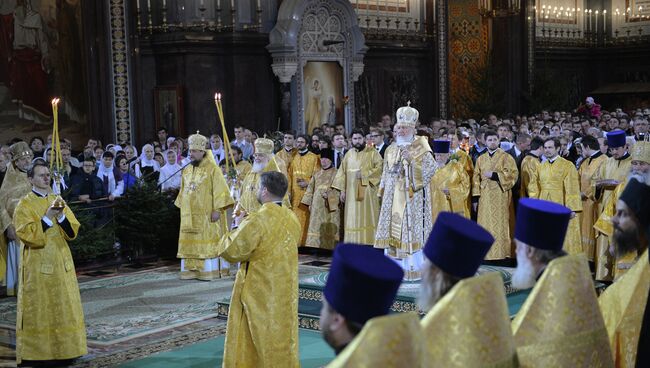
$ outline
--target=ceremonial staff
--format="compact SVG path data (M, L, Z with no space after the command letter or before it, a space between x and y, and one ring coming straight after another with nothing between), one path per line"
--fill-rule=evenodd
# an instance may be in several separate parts
M54 185L53 191L57 195L52 205L53 208L62 210L65 206L65 202L61 196L60 186L63 175L64 166L63 164L61 152L60 141L58 126L58 106L60 99L55 97L51 102L52 106L53 116L52 145L50 152L50 171L53 175Z
M237 180L236 163L231 149L230 142L226 128L221 100L222 96L221 93L217 92L214 97L216 108L217 106L218 117L221 125L222 131L224 149L226 157L226 173L228 181L230 185L230 191L235 201L239 202L239 195L237 187ZM232 165L232 172L230 166L230 165Z

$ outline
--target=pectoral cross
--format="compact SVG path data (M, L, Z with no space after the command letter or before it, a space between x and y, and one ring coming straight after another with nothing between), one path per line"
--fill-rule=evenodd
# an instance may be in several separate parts
M192 192L196 191L197 187L196 183L194 182L190 182L189 186L189 190Z

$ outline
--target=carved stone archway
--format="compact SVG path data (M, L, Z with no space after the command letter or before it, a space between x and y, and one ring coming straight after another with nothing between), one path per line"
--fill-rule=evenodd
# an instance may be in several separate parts
M283 91L287 91L290 83L292 92L291 101L291 127L298 132L305 133L305 101L303 87L303 69L309 61L328 61L337 62L343 69L343 94L348 97L343 113L348 132L354 125L354 84L363 72L364 66L363 59L367 50L364 37L358 25L356 13L348 0L284 0L279 10L277 23L270 34L270 43L267 47L273 58L272 70L283 85Z

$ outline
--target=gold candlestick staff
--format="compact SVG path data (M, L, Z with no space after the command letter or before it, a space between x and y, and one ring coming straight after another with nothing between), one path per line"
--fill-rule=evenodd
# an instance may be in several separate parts
M52 104L53 118L52 145L50 152L50 172L52 173L54 182L54 193L57 195L52 205L56 209L62 210L65 206L65 202L61 196L61 182L62 180L64 167L62 159L58 123L58 105L61 99L57 98L53 98L51 104Z

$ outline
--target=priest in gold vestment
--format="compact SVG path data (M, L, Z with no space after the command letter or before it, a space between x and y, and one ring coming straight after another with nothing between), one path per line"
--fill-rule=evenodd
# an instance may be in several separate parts
M489 131L484 134L487 148L477 159L474 171L472 188L473 204L477 210L477 222L491 233L495 238L495 242L485 258L489 260L504 259L512 256L511 249L511 224L513 213L511 191L518 177L518 170L515 162L511 155L498 148L499 141L497 133L493 131Z
M298 153L292 160L288 170L289 190L289 197L291 201L291 207L301 223L302 234L300 245L304 245L307 235L307 230L309 225L310 211L305 206L301 206L301 202L313 175L320 169L320 157L308 150L309 142L309 138L305 135L299 135L296 140L296 146Z
M52 206L56 196L51 193L49 168L42 164L37 164L27 172L33 187L31 192L23 197L16 207L13 221L17 236L22 240L21 251L22 257L20 265L16 322L16 360L19 365L23 361L65 361L82 356L87 353L84 317L73 260L67 242L75 238L80 225L72 212L67 206L62 210Z
M627 179L621 183L617 185L594 225L595 230L611 239L615 234L615 228L614 219L616 215L619 200L626 199L621 197L628 185L636 187L636 183L630 184L630 180L633 178L640 182L647 182L647 177L650 173L650 142L646 141L641 141L636 143L632 149L630 171ZM614 253L614 247L610 246L608 254L615 260L612 266L613 279L615 280L622 276L636 261L643 249L639 251L620 252L625 247L615 247L619 250ZM634 203L634 198L628 197L627 201L632 205L636 205L639 203Z
M512 323L520 364L527 367L571 367L575 366L594 367L610 367L612 359L605 334L602 317L594 304L595 292L586 258L582 255L567 255L562 249L571 217L571 209L553 202L529 198L520 199L518 206L515 233L517 259L517 267L512 276L512 286L518 289L533 289Z
M582 210L582 203L580 195L580 185L577 171L573 163L559 156L558 152L560 147L559 139L554 138L549 138L544 143L544 150L547 160L538 166L537 170L530 179L528 186L528 194L530 198L536 198L554 202L562 205L572 210L572 217L564 241L564 251L570 254L584 253L582 246L580 231L580 221L579 214Z
M613 157L608 158L606 162L601 165L592 178L592 191L594 194L594 199L598 201L598 215L602 214L610 199L616 186L625 180L629 172L631 161L631 157L627 150L625 134L622 130L617 130L607 133L607 142ZM614 268L615 260L609 252L610 244L609 237L602 233L597 235L595 256L596 280L611 281L614 277Z
M385 150L382 177L380 185L380 195L382 199L380 214L375 237L375 247L384 249L385 253L401 265L405 272L405 280L419 280L422 261L422 247L430 231L432 223L430 182L437 168L427 140L424 136L414 136L419 114L417 110L409 106L398 108L396 114L397 122L394 128L396 132L395 141Z
M394 318L387 318L396 296L403 277L403 270L388 257L365 245L345 243L336 246L326 284L324 288L319 323L323 338L335 351L337 358L327 367L346 367L397 366L419 367L420 350L417 345L406 345L407 342L419 343L417 328L411 331L412 337L397 338L406 334L405 329L413 327L412 318L402 314L389 316ZM401 357L405 361L396 361ZM397 330L391 331L391 326ZM371 351L373 356L367 356Z
M524 198L529 197L528 190L528 186L532 177L535 175L541 163L541 156L543 152L543 146L544 142L540 137L535 137L531 140L530 151L526 153L524 157L521 161L520 170L520 188L519 198Z
M332 183L337 172L333 166L334 152L331 148L325 148L320 151L320 157L321 169L312 176L306 191L302 198L301 203L309 208L309 225L307 231L307 235L305 246L333 250L339 239L340 220L339 197L337 191L331 188Z
M382 172L382 158L375 148L365 144L365 135L362 130L356 129L352 131L352 142L353 148L346 153L334 179L332 187L340 192L340 198L344 205L344 241L372 245L375 241L375 235L379 214L379 198L377 194Z
M258 196L261 206L259 210L248 214L240 213L234 220L235 229L224 236L219 248L219 255L230 262L242 262L236 277L229 308L223 360L223 368L240 367L244 368L271 367L299 368L298 349L298 257L297 251L301 233L300 224L294 213L281 204L289 185L283 173L273 172L261 173Z
M625 255L630 258L631 268L606 289L599 299L600 306L605 320L611 348L614 354L615 362L617 367L634 367L638 350L649 348L640 345L639 340L640 332L643 320L643 315L648 303L648 291L650 287L650 267L647 248L650 237L650 210L650 186L646 183L641 182L635 178L631 178L616 204L616 213L611 220L615 229L612 235L612 241L617 255ZM644 176L642 181L647 181L648 173Z
M494 240L491 234L475 222L454 213L442 212L437 218L424 249L426 258L418 302L420 309L427 312L421 323L423 334L423 361L429 366L452 367L480 367L484 366L505 367L516 367L515 347L510 329L508 312L502 278L495 272L475 276L478 269Z
M607 156L601 153L598 141L589 135L582 138L582 152L584 159L581 164L579 169L580 185L583 210L581 218L581 224L582 246L589 260L593 261L595 257L595 245L596 235L593 227L598 217L598 204L595 200L591 180L594 175L607 160Z
M4 258L2 273L7 289L7 296L16 296L18 278L18 273L20 254L20 240L16 235L14 226L12 222L14 211L20 199L31 191L32 186L27 177L26 173L31 164L33 153L26 142L17 142L10 147L10 151L12 155L12 161L7 167L4 180L0 189L0 225L2 232L0 235L0 248Z
M189 147L192 164L184 169L182 173L181 186L175 204L181 211L181 220L179 238L179 246L177 257L181 259L180 279L198 279L207 281L230 275L230 265L217 257L217 246L221 237L227 230L226 210L234 203L222 172L215 162L211 150L206 150L207 138L197 133L188 138Z
M283 145L282 149L275 154L275 157L281 160L286 163L288 169L290 167L293 159L296 155L298 151L294 146L295 144L295 132L291 131L288 131L283 134Z
M259 138L254 141L255 152L253 156L254 160L252 169L244 179L241 186L241 195L239 201L236 206L234 211L236 216L242 212L249 214L257 211L262 206L257 199L257 193L259 189L259 180L261 173L273 171L280 172L286 175L286 171L283 172L280 168L273 153L274 143L272 140L265 138ZM283 203L287 208L291 208L288 195L287 193Z
M443 140L435 140L433 144L434 157L437 165L439 168L435 173L430 183L432 220L434 224L439 212L453 212L470 219L470 214L467 202L469 201L470 187L470 179L461 162L456 156L450 159L449 152L450 147L449 141Z

